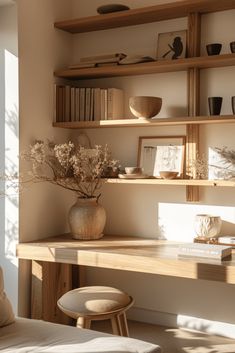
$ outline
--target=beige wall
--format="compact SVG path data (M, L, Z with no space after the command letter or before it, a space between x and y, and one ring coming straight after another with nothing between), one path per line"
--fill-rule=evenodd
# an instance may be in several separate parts
M218 189L201 188L201 201L197 203L185 203L185 187L107 185L103 188L101 200L107 211L108 217L105 233L157 237L162 236L174 240L192 241L195 235L193 224L195 215L199 213L209 213L221 215L223 220L222 235L235 235L235 206L233 189L222 188ZM110 284L124 289L131 293L135 299L135 307L138 309L136 319L152 320L155 311L157 320L157 312L191 315L209 319L235 323L235 311L233 304L235 287L207 281L197 281L116 271L90 269L87 274L89 283ZM77 62L81 56L114 52L123 52L130 55L135 54L156 55L157 35L162 32L185 29L187 24L186 19L179 19L170 21L82 34L73 35L73 63ZM106 87L116 87L125 89L125 117L131 117L128 107L128 98L132 95L155 95L163 98L163 105L159 117L187 115L186 76L184 72L174 73L93 80L92 85ZM135 165L137 158L138 140L139 136L152 136L185 134L185 127L152 127L150 128L127 128L92 130L86 130L93 143L108 143L115 157L121 161L122 166ZM224 96L222 114L231 114L230 97L235 94L235 82L232 78L235 73L235 68L201 70L201 114L208 114L207 97L215 95ZM234 40L235 27L234 20L235 11L227 11L203 16L202 25L202 45L201 52L205 55L205 44L212 42L223 42L223 53L229 53L229 42ZM206 155L210 146L228 146L235 149L234 141L235 125L214 125L200 127L201 149ZM96 15L96 7L107 2L97 0L91 2L73 1L74 7L73 17ZM132 8L157 4L161 1L127 1L121 1ZM91 87L91 82L82 81L78 85Z
M186 28L186 20L182 19L126 28L77 35L73 36L53 29L54 18L61 19L68 18L71 9L74 17L94 15L96 7L110 1L94 1L71 0L72 7L68 7L68 0L30 0L19 0L20 83L20 125L21 151L35 138L47 137L65 139L69 131L58 131L51 126L52 118L53 70L69 63L74 63L82 56L107 52L122 51L131 54L155 55L158 33ZM223 219L222 233L233 235L235 231L234 193L232 189L221 189L203 188L201 202L196 204L186 204L185 199L185 187L167 187L107 185L103 188L101 201L107 210L108 218L105 233L157 237L162 234L168 239L181 239L189 241L194 237L193 221L195 214L202 212L219 213ZM136 300L136 308L159 312L185 314L235 323L234 304L235 287L204 281L193 281L174 278L104 270L91 270L87 273L88 283L107 284L114 285L130 292ZM22 195L20 213L20 237L22 241L40 238L66 230L66 214L72 195L44 185L32 188ZM160 116L179 116L186 115L186 73L177 73L95 80L93 84L99 86L113 86L125 89L126 101L126 116L130 115L127 102L130 95L149 94L163 97L163 106ZM93 130L87 131L93 143L108 143L115 157L119 159L123 166L136 164L138 140L138 136L185 134L185 127L138 128ZM207 114L206 98L210 95L220 95L224 97L223 113L227 114L231 113L230 98L235 93L234 68L202 70L202 99L201 114ZM203 52L206 41L222 41L224 45L224 52L228 52L228 43L234 39L234 11L205 16L203 20ZM210 145L234 147L234 125L203 126L200 133L203 149L206 153ZM138 1L134 2L134 7L152 5L159 1ZM26 313L27 309L26 300L21 302L21 312ZM133 1L127 0L122 2L133 8ZM21 299L24 295L25 281L22 281ZM90 81L78 83L82 85L92 85ZM76 136L77 130L72 133Z
M70 1L56 0L19 0L18 5L19 29L19 58L20 80L20 147L21 153L31 143L36 139L53 139L57 141L66 139L68 132L52 128L53 112L53 88L54 80L53 73L54 69L68 64L71 50L71 39L69 35L54 29L54 20L70 15ZM57 234L66 230L66 211L73 202L71 195L60 190L48 185L35 185L25 189L20 198L20 241L24 241L41 238ZM20 314L27 314L29 300L28 295L27 268L26 264L21 262L20 281ZM21 167L21 172L25 173L25 166L22 162Z

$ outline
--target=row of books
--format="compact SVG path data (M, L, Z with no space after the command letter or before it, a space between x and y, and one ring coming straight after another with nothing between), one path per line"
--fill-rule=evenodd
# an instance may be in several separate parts
M116 88L110 88L78 87L67 85L61 85L55 84L54 96L54 120L57 122L92 121L104 120L122 119L124 114L124 94L123 90Z

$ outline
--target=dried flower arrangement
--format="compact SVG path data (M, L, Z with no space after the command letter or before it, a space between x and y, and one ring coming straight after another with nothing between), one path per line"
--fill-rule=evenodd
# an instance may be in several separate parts
M189 163L189 174L194 176L193 177L196 179L208 179L208 169L209 171L208 161L204 154L200 155L201 154L197 153L195 160L191 160Z
M75 192L79 198L91 198L100 196L97 192L100 188L102 183L101 179L108 167L109 168L113 168L117 165L117 161L112 159L109 151L107 145L104 147L96 145L94 148L88 149L81 146L75 146L75 144L71 142L60 144L56 144L51 141L37 141L32 145L31 145L28 151L24 152L22 157L26 160L32 163L32 171L30 172L33 182L47 182Z

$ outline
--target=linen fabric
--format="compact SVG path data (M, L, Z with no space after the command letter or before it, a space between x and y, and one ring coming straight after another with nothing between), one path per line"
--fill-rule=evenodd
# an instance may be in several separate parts
M4 290L4 286L3 271L1 267L0 268L0 327L2 327L10 324L14 322L14 315L11 304Z
M15 322L11 325L1 328L0 333L0 353L26 353L30 352L37 353L108 353L161 353L161 348L157 345L145 342L140 340L124 337L116 336L95 331L57 324L30 319L16 318Z

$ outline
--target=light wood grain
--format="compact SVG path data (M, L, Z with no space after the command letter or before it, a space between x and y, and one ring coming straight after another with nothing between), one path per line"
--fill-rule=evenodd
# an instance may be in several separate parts
M17 256L22 259L27 259L72 264L138 272L180 277L194 279L200 279L225 282L226 283L235 284L235 260L223 261L191 258L185 259L177 257L177 250L181 242L175 242L163 240L147 239L135 237L115 236L105 236L101 239L96 241L80 241L72 239L70 234L67 234L55 237L46 239L39 242L24 243L17 245Z
M53 125L54 127L71 129L82 129L105 128L140 127L166 126L171 125L177 125L200 124L212 124L235 123L235 115L222 115L220 116L201 116L189 117L167 118L158 118L150 120L140 119L131 119L109 120L94 121L80 122L54 122Z
M231 9L235 7L235 0L184 0L186 1L181 1L163 4L154 6L139 8L121 12L76 19L55 22L55 27L72 33L77 33L101 30L126 26L129 26L141 24L187 16L190 13L196 12L205 13L226 10Z
M221 55L198 57L178 59L173 61L171 60L165 60L143 63L128 65L124 65L108 66L91 68L75 69L66 69L56 70L53 74L57 77L71 79L81 79L98 78L139 75L181 71L185 71L191 68L198 68L202 69L211 68L223 67L235 65L235 54L221 54Z
M114 184L125 184L130 185L128 184L145 185L150 185L165 186L163 185L172 186L194 186L215 187L235 187L235 180L205 180L197 179L199 180L189 179L156 179L152 178L146 179L127 179L111 178L105 180L105 183Z

